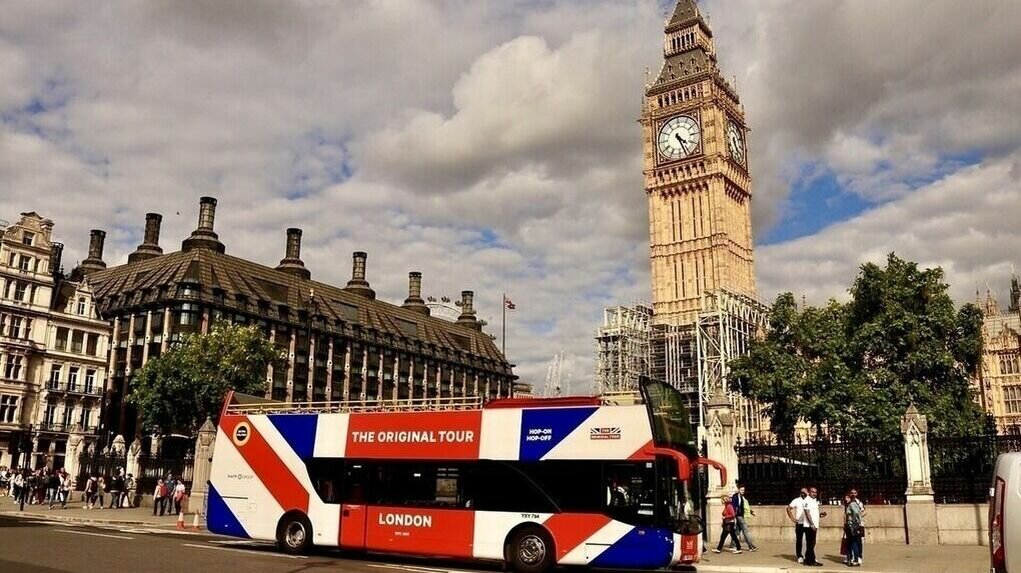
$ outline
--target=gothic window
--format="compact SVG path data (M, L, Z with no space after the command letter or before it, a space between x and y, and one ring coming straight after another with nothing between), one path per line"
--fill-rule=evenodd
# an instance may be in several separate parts
M0 395L0 423L13 423L17 420L16 412L17 414L18 397L11 395Z
M1000 371L1001 375L1008 375L1021 373L1021 361L1018 354L1005 354L1000 356L999 363L1000 361Z
M1006 414L1021 414L1021 386L1010 386L1004 388L1004 402Z

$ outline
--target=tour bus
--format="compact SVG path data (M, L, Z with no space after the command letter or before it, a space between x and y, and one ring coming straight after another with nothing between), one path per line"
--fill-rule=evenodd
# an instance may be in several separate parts
M996 462L990 494L989 509L989 544L991 560L991 573L1021 573L1021 452L1000 454Z
M218 534L276 542L285 553L303 553L313 546L442 558L503 561L520 573L537 573L559 564L615 568L657 568L700 559L702 522L695 511L698 465L715 466L726 484L723 466L698 456L686 409L677 390L658 382L642 380L641 393L628 400L586 397L481 400L452 398L371 404L347 403L286 404L238 394L228 395L220 417L208 491L207 528Z

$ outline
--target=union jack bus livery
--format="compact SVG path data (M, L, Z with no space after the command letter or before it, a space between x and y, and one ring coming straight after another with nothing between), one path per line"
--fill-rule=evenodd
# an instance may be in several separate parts
M516 572L542 572L557 564L601 567L656 568L699 560L701 524L690 492L698 464L721 465L697 456L686 410L675 390L664 384L643 380L641 400L634 396L627 405L610 404L606 398L505 399L483 403L457 398L384 404L286 404L235 394L229 395L220 417L209 485L207 526L213 533L276 542L283 551L300 554L314 545L351 550L452 558L506 561Z

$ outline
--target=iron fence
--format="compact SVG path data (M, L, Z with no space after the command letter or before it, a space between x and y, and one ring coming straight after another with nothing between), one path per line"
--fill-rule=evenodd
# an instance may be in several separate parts
M140 459L140 474L136 479L138 492L143 495L151 495L159 479L163 479L170 475L176 479L184 482L189 492L191 491L194 460L192 452L188 451L183 456L175 455L159 455L151 456L143 455Z
M984 503L987 499L996 457L1001 453L1021 451L1021 435L986 435L980 436L940 438L928 437L930 471L936 503Z
M905 502L906 478L903 440L886 440L882 441L815 442L794 444L765 444L743 445L737 448L740 482L748 488L748 496L758 504L769 505L785 505L796 497L801 487L816 487L819 491L819 501L824 504L839 503L845 493L852 488L857 489L861 498L871 504L891 504Z
M101 452L90 453L87 451L81 454L79 458L78 474L76 477L76 489L82 491L90 476L103 476L108 484L110 480L115 474L118 469L125 469L127 460L126 455L119 455L109 452L105 453Z

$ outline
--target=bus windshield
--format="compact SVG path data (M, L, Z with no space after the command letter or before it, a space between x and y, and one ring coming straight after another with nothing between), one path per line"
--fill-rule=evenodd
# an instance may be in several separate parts
M697 455L697 446L695 442L695 436L690 424L690 415L682 397L678 391L667 384L649 379L643 379L640 388L649 413L654 441L657 446L669 448L693 456Z

